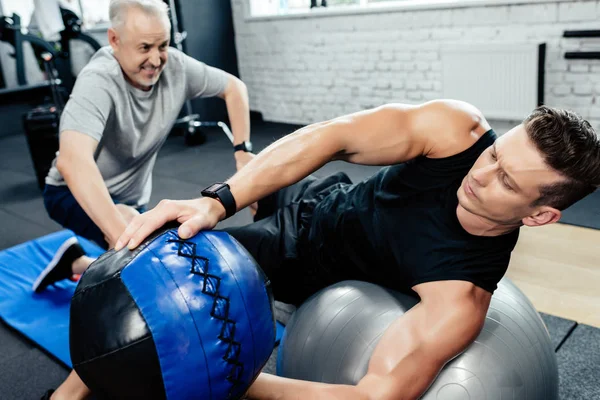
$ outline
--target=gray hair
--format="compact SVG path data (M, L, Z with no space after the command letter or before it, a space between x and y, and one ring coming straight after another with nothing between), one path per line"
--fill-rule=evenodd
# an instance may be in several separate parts
M130 8L136 7L149 14L160 18L164 18L170 28L169 9L166 3L161 0L111 0L109 7L109 14L111 25L114 29L122 28L125 23L127 12Z

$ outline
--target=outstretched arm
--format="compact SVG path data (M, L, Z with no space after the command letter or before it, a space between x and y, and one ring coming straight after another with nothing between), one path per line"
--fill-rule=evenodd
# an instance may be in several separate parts
M436 157L459 152L469 147L476 139L472 132L481 128L484 119L475 108L463 102L441 100L425 103L418 106L391 104L307 126L275 142L255 157L243 168L227 181L239 210L280 189L299 181L331 160L343 160L354 163L374 165L388 165L403 162L423 155ZM181 238L189 238L203 229L212 229L225 215L225 210L219 201L208 198L185 201L163 201L153 210L133 220L119 240L116 249L128 244L129 249L140 244L148 235L168 222L175 220L183 224L179 231Z
M260 375L248 392L249 399L266 400L307 399L386 400L416 399L426 391L444 365L461 352L476 338L482 327L491 295L467 282L447 281L422 284L420 293L422 301L392 324L387 330L372 355L367 374L356 386L326 384L293 380L265 374Z
M224 92L219 96L225 100L233 136L233 145L237 145L250 140L250 129L249 104L247 88L245 84L239 79L232 75L228 74L228 82ZM253 156L243 151L234 152L237 171L247 164Z
M237 204L240 209L282 188L297 182L332 160L343 160L354 163L372 165L389 165L403 162L424 155L428 155L453 142L464 142L459 152L470 146L469 135L481 121L481 117L473 107L461 102L451 101L433 101L417 106L401 104L390 104L373 109L359 112L328 121L307 126L275 142L264 150L228 181Z

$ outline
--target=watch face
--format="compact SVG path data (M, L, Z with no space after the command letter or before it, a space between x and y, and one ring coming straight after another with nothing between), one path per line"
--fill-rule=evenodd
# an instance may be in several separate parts
M214 192L218 190L222 185L222 183L215 183L205 189L204 191L209 192Z

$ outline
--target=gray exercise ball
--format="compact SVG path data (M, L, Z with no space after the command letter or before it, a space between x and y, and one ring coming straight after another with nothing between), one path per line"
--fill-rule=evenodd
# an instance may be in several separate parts
M481 399L553 400L558 398L558 376L557 363L548 332L540 316L526 296L511 282L505 278L500 283L493 296L483 329L473 344L445 366L422 399L452 400ZM344 281L322 290L311 297L295 312L288 324L280 346L277 363L277 375L291 378L328 383L355 384L365 375L372 352L385 330L394 320L416 304L418 299L368 283L356 281Z

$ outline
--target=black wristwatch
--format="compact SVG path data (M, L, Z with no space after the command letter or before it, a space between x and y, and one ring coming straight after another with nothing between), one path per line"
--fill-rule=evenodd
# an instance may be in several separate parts
M241 151L248 152L252 152L252 144L250 141L246 141L234 146L234 152Z
M226 215L224 219L228 218L235 214L237 210L237 206L234 198L231 193L229 185L225 183L214 183L200 192L202 196L211 198L218 199L224 207L226 212Z

